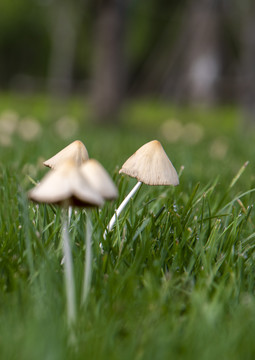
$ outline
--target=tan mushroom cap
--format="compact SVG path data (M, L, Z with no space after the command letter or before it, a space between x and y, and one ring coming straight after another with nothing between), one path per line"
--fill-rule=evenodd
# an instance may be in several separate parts
M104 168L96 159L90 159L81 165L80 170L83 175L91 187L93 187L104 199L108 200L112 200L118 198L118 191L115 185L107 171Z
M135 178L139 181L149 185L173 185L175 186L179 184L179 181L177 173L174 167L165 152L160 142L156 140L154 140L147 143L138 149L123 165L119 172L119 173L123 173Z
M42 163L46 166L54 169L58 167L64 162L67 160L72 160L78 166L79 166L85 161L89 159L88 153L86 147L81 141L77 140L67 146L59 152L54 156Z
M66 161L56 169L53 169L49 172L46 175L38 185L28 192L29 199L39 203L46 203L71 206L102 206L104 201L101 195L90 186L73 161Z

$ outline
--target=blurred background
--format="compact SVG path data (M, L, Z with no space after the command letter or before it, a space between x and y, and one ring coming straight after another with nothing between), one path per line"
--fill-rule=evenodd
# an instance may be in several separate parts
M52 98L66 98L73 94L79 94L89 99L94 120L100 123L116 123L119 119L119 111L125 100L135 97L150 97L163 99L172 103L210 106L218 104L236 104L241 105L248 121L254 121L255 105L255 1L220 0L106 0L1 0L0 9L0 90L25 93L49 93Z
M251 0L24 0L0 0L0 164L10 162L20 169L25 164L24 174L29 173L32 178L39 178L33 166L50 157L73 140L79 139L85 143L91 157L97 158L111 172L115 171L135 150L146 142L156 138L160 141L179 172L184 165L187 182L210 181L219 175L229 182L241 166L254 158L253 143L255 139L255 132L252 126L255 122L255 2ZM254 186L253 164L246 177L247 186Z

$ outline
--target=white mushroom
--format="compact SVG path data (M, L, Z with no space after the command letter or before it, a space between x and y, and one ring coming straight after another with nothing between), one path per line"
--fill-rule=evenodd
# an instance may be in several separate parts
M134 188L133 188L120 205L111 219L104 234L104 240L106 237L106 232L111 230L117 218L120 214L131 198L138 190L143 183L150 185L178 185L179 181L177 173L174 167L165 152L160 142L156 140L154 140L147 143L138 149L123 165L119 172L120 173L126 174L137 179L138 181Z
M147 143L138 149L122 166L119 173L123 173L135 178L139 181L149 185L173 185L175 186L179 184L179 181L177 173L171 162L165 152L160 142L156 140L150 141L152 142Z
M81 141L77 140L67 146L55 155L43 163L46 166L54 169L58 167L64 162L67 160L71 160L78 166L79 166L84 162L89 159L88 151L87 150L85 146Z
M91 187L73 161L69 160L64 162L60 166L46 174L42 181L28 193L28 197L32 200L36 202L48 203L53 204L69 206L102 206L104 201L101 195L96 190Z
M115 185L107 171L104 168L97 160L93 159L89 159L81 165L80 170L82 174L85 178L90 186L98 192L104 199L108 200L112 200L118 198L118 191Z
M76 165L74 161L69 159L47 173L40 183L27 193L30 200L41 203L47 203L61 205L66 208L72 205L77 206L102 206L104 201L100 194L90 186ZM67 216L67 211L63 211L62 232L63 245L64 263L67 303L67 313L70 327L76 320L76 310L75 287L72 256L70 245ZM91 274L91 232L89 232L86 241L86 262L85 267L86 271L85 275L84 286L86 291L85 295L87 296L90 284ZM85 301L86 297L82 299Z

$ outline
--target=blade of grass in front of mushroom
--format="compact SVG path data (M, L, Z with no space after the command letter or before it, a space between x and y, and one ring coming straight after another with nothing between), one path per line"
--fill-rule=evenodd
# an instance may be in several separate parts
M72 213L72 206L68 206L68 212L67 225L69 229L70 226L71 219ZM65 260L65 256L64 255L61 261L61 265L63 265Z
M69 206L68 209L68 227L70 225L72 214L72 209L73 211L72 206Z

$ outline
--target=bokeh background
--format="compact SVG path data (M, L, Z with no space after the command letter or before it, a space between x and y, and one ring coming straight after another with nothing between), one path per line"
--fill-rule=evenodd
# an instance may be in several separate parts
M117 121L119 108L125 99L136 96L149 96L183 104L209 105L218 104L242 104L253 120L255 91L255 30L255 6L252 0L239 1L235 0L102 0L22 0L2 0L0 7L0 90L5 91L12 91L25 93L46 92L55 97L66 97L73 93L88 96L91 100L93 115L100 122L110 122Z
M255 100L255 3L251 0L146 0L0 0L0 143L2 150L2 160L11 158L18 163L29 162L38 163L38 152L46 159L73 140L79 138L85 142L91 156L98 157L111 172L145 142L157 138L161 141L179 170L183 164L190 178L209 180L218 175L224 174L231 178L245 162L253 158L252 143L254 139ZM28 147L30 159L25 158L27 152L10 150L15 139L16 146ZM249 176L249 184L254 179ZM220 170L215 174L215 168Z

